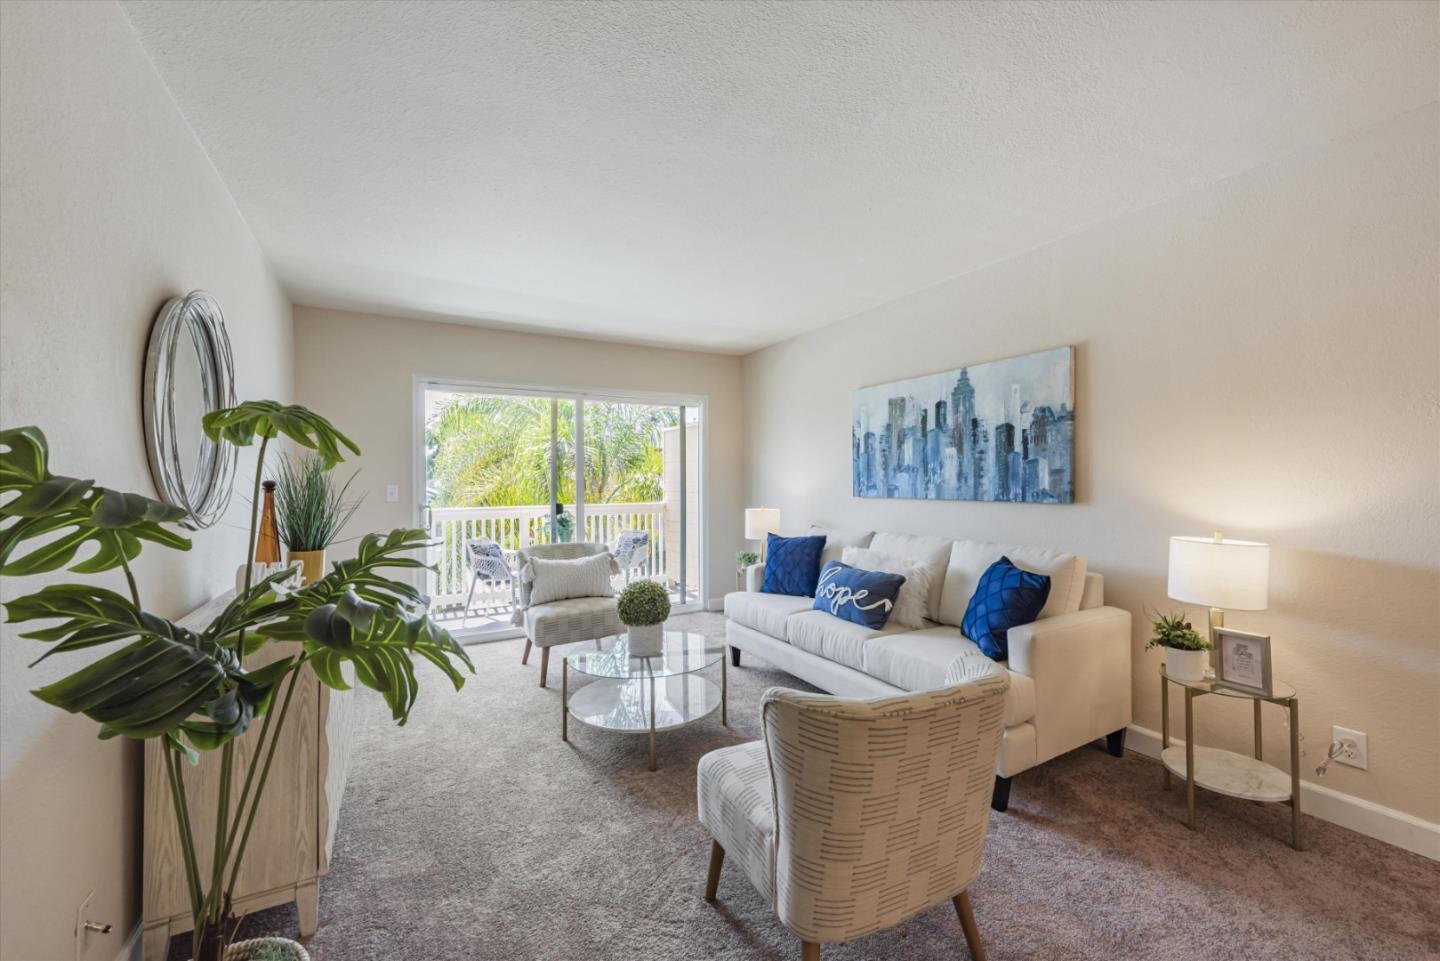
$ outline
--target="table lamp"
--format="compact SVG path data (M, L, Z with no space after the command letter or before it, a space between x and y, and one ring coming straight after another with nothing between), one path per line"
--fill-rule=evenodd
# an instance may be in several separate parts
M1176 601L1204 606L1209 609L1209 641L1215 643L1215 629L1224 625L1224 610L1259 611L1268 607L1269 544L1225 539L1218 530L1212 537L1172 536L1170 540L1167 595Z
M745 538L749 540L759 540L761 561L765 561L767 534L772 533L778 533L780 526L780 513L778 509L762 507L745 509Z

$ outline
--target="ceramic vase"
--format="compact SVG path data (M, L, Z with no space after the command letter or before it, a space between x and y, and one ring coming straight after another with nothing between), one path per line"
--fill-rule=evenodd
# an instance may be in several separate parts
M1166 674L1177 681L1204 681L1208 661L1207 652L1203 650L1186 650L1174 648L1165 648Z
M663 624L651 625L627 625L628 644L630 655L636 657L658 656L661 652L663 647Z

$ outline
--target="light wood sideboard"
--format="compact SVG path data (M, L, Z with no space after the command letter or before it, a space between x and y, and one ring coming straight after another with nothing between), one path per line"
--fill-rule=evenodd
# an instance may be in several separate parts
M307 668L297 687L238 880L234 908L237 915L295 901L302 939L314 934L318 921L318 879L328 871L346 779L354 726L353 694L324 687ZM161 742L146 741L144 782L143 961L163 961L171 936L191 930L192 924L179 838L166 777ZM196 838L213 838L221 752L201 752L199 766L185 768L186 793ZM179 623L192 629L204 626L235 596L229 591L183 618ZM261 726L258 722L236 742L236 770L243 773L254 750ZM276 644L261 650L252 660L256 667L283 656L291 644ZM196 842L201 876L208 876L212 852L208 844Z

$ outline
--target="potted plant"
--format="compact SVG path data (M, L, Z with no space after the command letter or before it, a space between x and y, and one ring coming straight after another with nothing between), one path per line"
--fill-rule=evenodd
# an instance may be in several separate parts
M304 408L260 400L212 412L202 422L211 440L244 447L259 439L243 588L204 629L189 629L145 610L131 566L146 545L188 551L191 541L175 528L187 512L144 496L98 487L94 482L51 474L44 432L30 425L0 432L0 576L19 577L67 568L80 574L123 571L127 594L84 583L53 584L4 604L9 622L53 621L22 636L50 645L39 660L105 645L122 645L67 676L32 692L49 704L99 722L99 737L161 740L193 919L192 952L197 961L238 961L256 956L249 942L227 952L239 922L232 910L236 882L298 682L307 670L331 689L347 690L346 666L361 683L382 693L397 723L407 720L418 692L413 658L430 661L459 689L464 680L455 662L474 670L463 648L428 618L423 594L386 573L426 566L409 555L429 543L424 531L403 529L362 537L355 555L306 587L286 588L287 570L252 580L260 492L268 444L280 436L314 452L328 470L359 448L324 419ZM219 751L217 807L212 817L192 819L184 771L202 752ZM258 668L246 663L266 645L282 645L283 656ZM259 722L245 760L234 743ZM201 850L209 854L206 872L199 870ZM77 562L77 551L93 547Z
M620 594L617 606L617 613L620 620L627 628L629 653L633 656L655 656L660 654L663 647L663 624L670 614L671 607L667 591L660 583L649 580L641 580L629 584Z
M336 486L323 459L316 454L306 454L300 458L284 457L277 470L275 505L279 538L286 545L290 564L301 563L301 583L308 586L321 578L325 571L326 550L335 539L339 531L359 507L361 499L346 501L345 496L354 478L354 474L342 485Z
M1206 652L1211 649L1211 644L1205 637L1195 630L1182 613L1163 614L1156 612L1152 618L1153 637L1146 646L1147 650L1159 646L1165 650L1165 670L1169 677L1180 681L1204 681L1208 660Z

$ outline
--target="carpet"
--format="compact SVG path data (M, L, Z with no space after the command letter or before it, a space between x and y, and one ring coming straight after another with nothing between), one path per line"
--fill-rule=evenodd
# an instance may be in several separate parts
M361 691L360 729L330 874L320 882L320 929L307 945L315 961L595 961L799 959L799 946L738 870L726 864L715 905L702 901L710 841L695 817L695 765L706 751L759 738L758 700L767 686L806 686L752 658L730 673L730 728L715 715L692 727L659 735L659 771L646 771L647 740L571 725L571 743L560 741L559 658L552 659L553 688L538 689L536 663L521 667L519 641L471 646L478 673L455 695L432 670L421 669L421 695L408 726L396 728L378 696ZM1185 829L1183 791L1163 792L1159 764L1134 754L1114 759L1097 745L1072 752L1015 778L1009 812L991 815L983 872L970 890L977 922L992 961L1087 959L1403 960L1440 957L1440 864L1315 819L1304 819L1308 851L1288 847L1289 808L1199 793L1198 832ZM968 958L954 910L946 903L884 933L823 950L827 961ZM242 933L296 935L293 905L246 918ZM697 613L671 624L723 638L723 617ZM177 938L171 958L188 958L188 940Z

